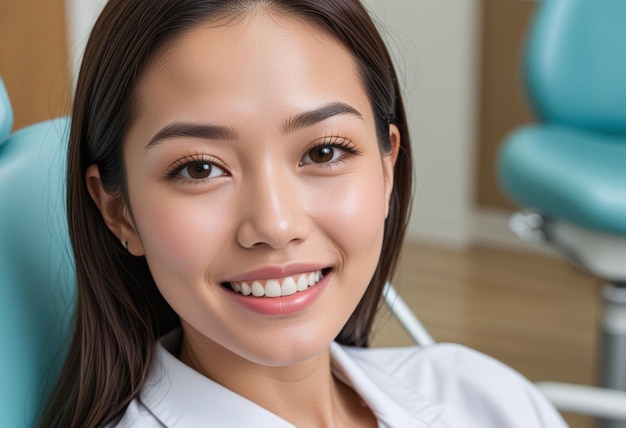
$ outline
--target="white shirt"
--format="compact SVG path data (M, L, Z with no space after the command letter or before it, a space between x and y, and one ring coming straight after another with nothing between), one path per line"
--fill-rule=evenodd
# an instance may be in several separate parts
M567 426L560 416L532 384L510 368L489 357L459 345L439 344L427 347L387 348L350 348L333 342L330 346L332 370L335 376L355 390L375 415L380 428L428 427L437 428L533 428L537 427L562 428ZM174 427L178 428L217 427L294 428L291 424L265 409L205 377L179 361L168 349L175 348L180 337L178 333L165 335L159 342L152 370L139 395L129 405L122 416L109 426L121 428Z

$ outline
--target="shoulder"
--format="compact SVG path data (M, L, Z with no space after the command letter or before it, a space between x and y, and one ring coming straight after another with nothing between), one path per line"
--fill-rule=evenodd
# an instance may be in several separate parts
M461 345L451 344L438 344L426 347L386 348L344 348L347 352L361 368L378 382L385 382L385 378L392 382L398 383L435 402L441 403L443 407L442 418L452 421L464 421L463 426L502 427L567 427L561 417L535 386L513 369L490 357Z
M478 388L493 388L517 386L525 389L532 385L516 371L496 360L484 354L461 345L453 344L438 344L427 347L379 348L344 348L353 359L366 370L384 373L404 382L409 382L415 387L415 381L419 380L420 387L441 389L458 387L459 381L466 385Z
M412 374L419 373L422 381L427 374L440 380L444 380L450 377L466 377L472 380L478 373L482 381L492 379L496 382L504 376L508 381L516 381L527 382L520 374L497 360L491 357L462 345L447 343L442 343L426 347L374 348L346 348L347 352L351 354L355 360L359 361L366 366L377 367L377 369L400 375L406 375L410 378Z

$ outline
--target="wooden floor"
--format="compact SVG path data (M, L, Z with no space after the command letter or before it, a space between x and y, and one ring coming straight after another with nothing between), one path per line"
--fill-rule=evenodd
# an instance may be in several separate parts
M593 385L596 371L597 330L600 307L598 293L601 282L575 269L559 258L529 252L480 247L461 252L419 245L409 244L405 248L399 271L394 283L399 292L438 342L454 342L464 344L499 359L517 370L533 381L561 381ZM382 310L375 327L374 346L411 345L412 341L387 310ZM565 414L566 419L572 428L588 428L593 426L590 418Z

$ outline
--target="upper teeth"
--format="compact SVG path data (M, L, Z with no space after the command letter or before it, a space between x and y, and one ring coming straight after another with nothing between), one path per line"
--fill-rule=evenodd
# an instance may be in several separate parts
M321 270L313 272L291 276L279 279L259 280L245 282L231 282L230 284L233 290L247 296L251 295L257 297L276 297L292 295L297 292L306 290L308 287L313 286L319 282L323 276Z

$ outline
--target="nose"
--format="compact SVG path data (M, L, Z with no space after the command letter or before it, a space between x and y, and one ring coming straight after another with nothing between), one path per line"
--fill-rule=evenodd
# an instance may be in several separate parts
M241 184L245 190L241 192L242 198L239 205L241 218L238 225L237 236L238 243L244 248L267 247L275 249L280 249L292 244L304 241L310 233L310 224L308 214L303 202L304 196L302 190L298 188L297 180L279 168L268 165L260 173L250 176L248 182Z

